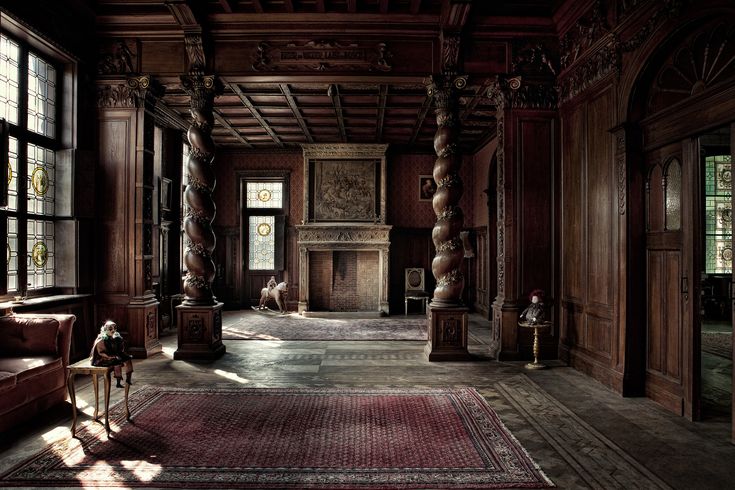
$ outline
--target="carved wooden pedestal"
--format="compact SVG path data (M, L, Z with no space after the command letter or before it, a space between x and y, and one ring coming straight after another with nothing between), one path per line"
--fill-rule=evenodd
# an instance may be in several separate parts
M174 354L174 360L213 360L219 358L225 353L226 349L222 342L222 314L223 302L210 306L177 306L178 342L178 347Z
M429 361L463 361L470 360L471 356L467 350L468 324L468 307L436 308L430 305L427 313L428 331L428 341L424 349Z
M158 302L155 297L151 297L146 300L137 300L128 305L128 341L127 352L135 358L144 359L163 350L158 335Z

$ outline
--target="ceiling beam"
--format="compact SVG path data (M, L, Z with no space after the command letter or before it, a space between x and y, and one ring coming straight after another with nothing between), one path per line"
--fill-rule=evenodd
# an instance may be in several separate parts
M293 1L291 0L284 0L284 5L286 9L286 11L290 13L294 12L294 8Z
M328 90L328 95L332 100L333 105L335 110L339 127L342 142L346 142L347 140L343 114L341 102L337 85L331 84Z
M217 109L213 110L214 117L221 125L227 129L242 143L248 148L252 148L254 147L233 127L229 123L221 114Z
M488 89L493 82L489 79L485 79L485 81L478 87L469 103L466 105L465 109L460 116L460 121L463 121L467 119L475 109L479 103L486 95Z
M180 113L170 107L163 101L159 100L155 106L155 117L166 123L166 126L171 126L179 129L185 131L189 129L189 123L182 117Z
M292 112L303 132L306 138L309 143L313 143L314 141L312 136L305 121L302 116L301 112L298 107L293 97L288 84L278 84Z
M226 13L231 13L233 12L232 1L230 0L219 0L219 3Z
M279 137L262 116L246 95L242 91L238 85L234 83L228 83L223 80L224 83L238 96L245 107L250 111L253 116L279 147L283 148L284 144Z
M389 0L380 0L379 3L379 12L382 14L386 14L388 11L389 4Z
M325 11L325 5L324 0L316 0L316 8L317 12L322 13L326 12Z
M413 144L418 136L422 127L426 117L432 105L433 96L427 95L418 114L416 122L414 126L411 138L409 143Z
M414 15L418 14L421 4L421 0L411 0L410 3L410 13Z
M260 0L253 0L253 5L257 13L263 13L263 8L261 3Z
M383 84L379 85L378 104L377 122L376 135L376 141L379 142L382 140L383 135L383 131L385 116L385 111L387 100L388 86Z
M347 0L347 5L349 14L350 13L354 13L356 12L357 0Z

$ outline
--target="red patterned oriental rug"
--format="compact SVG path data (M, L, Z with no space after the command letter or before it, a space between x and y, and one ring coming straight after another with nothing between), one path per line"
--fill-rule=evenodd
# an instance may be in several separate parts
M407 340L426 341L428 337L425 317L421 316L406 317L400 316L367 319L325 318L304 317L296 313L282 314L261 313L254 311L241 310L223 312L223 340L348 340L352 341L373 340Z
M451 488L474 489L499 488L543 488L553 486L475 389L230 389L204 390L146 387L129 396L133 421L127 423L120 403L111 409L112 437L108 439L101 424L88 421L77 437L54 443L40 453L0 476L0 486L203 488L252 488L377 489Z

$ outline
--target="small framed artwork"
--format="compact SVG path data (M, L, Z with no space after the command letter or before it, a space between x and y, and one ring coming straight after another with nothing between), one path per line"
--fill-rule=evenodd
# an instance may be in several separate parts
M419 175L419 201L431 201L437 189L437 186L434 180L432 175Z
M164 177L162 177L160 181L160 203L162 210L167 211L171 211L171 202L172 196L171 194L172 180Z

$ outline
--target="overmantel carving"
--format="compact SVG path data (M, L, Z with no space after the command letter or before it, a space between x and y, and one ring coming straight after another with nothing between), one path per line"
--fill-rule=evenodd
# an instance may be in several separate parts
M262 42L257 45L252 68L257 71L354 71L358 70L387 72L393 70L390 61L392 55L384 42L372 43L318 39L302 43L290 42L284 43Z
M297 225L298 235L298 243L305 245L350 244L351 246L362 245L368 246L377 244L387 245L389 242L389 235L392 225L341 225L337 226L309 225Z
M305 158L380 158L384 157L389 144L301 144Z

